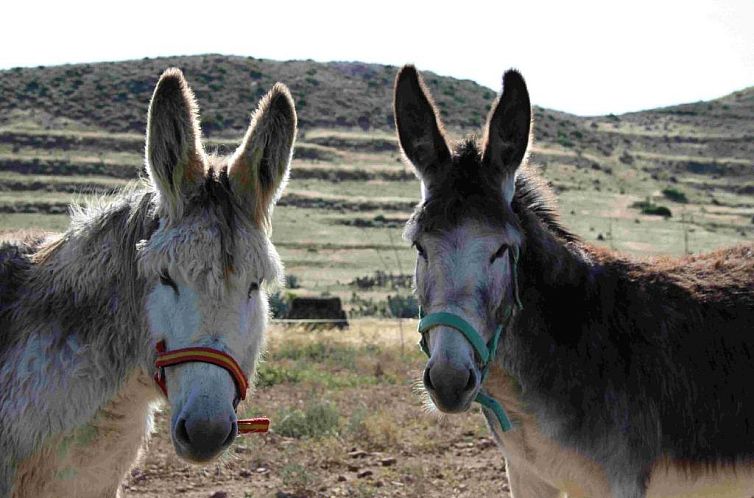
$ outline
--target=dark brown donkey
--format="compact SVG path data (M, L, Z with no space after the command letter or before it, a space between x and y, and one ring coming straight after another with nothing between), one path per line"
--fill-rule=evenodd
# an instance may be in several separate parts
M592 247L560 225L551 192L525 159L530 136L531 112L527 87L518 71L505 72L502 92L490 115L481 145L469 138L451 149L446 141L432 100L413 66L403 67L396 80L395 117L402 149L421 179L422 200L407 225L406 238L417 248L416 283L418 297L427 316L443 317L424 331L425 346L430 357L424 376L425 387L438 408L445 412L465 412L480 392L502 405L512 426L506 432L494 410L483 409L505 458L514 498L582 497L623 498L682 496L750 497L754 489L754 246L741 246L677 260L640 261ZM496 357L487 370L483 357L496 329L503 326Z

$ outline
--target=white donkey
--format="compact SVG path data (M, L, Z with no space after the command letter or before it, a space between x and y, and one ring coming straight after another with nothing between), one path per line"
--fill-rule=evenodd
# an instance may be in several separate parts
M145 158L150 180L118 194L112 202L74 209L70 228L59 237L0 244L0 496L26 497L115 496L149 435L154 408L161 395L152 377L159 363L158 383L166 393L171 409L171 435L177 454L191 462L208 462L229 446L240 430L235 407L243 397L262 345L269 310L262 282L281 278L281 263L268 235L272 209L287 180L297 123L293 101L285 85L277 84L261 101L240 147L229 157L212 157L203 151L195 99L180 70L170 69L161 76L150 104Z

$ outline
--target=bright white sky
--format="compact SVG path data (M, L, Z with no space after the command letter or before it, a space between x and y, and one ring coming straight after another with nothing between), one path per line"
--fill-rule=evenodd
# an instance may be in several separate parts
M12 0L3 3L0 24L0 68L133 59L171 55L211 53L242 55L281 60L298 59L362 61L398 65L408 62L443 75L472 79L497 91L503 69L517 66L526 77L534 104L583 115L615 113L714 98L754 84L754 0L702 1L651 0L463 1L450 2L398 0L304 1L231 2L226 0L184 1L179 2L131 0L121 2L69 0L49 2Z

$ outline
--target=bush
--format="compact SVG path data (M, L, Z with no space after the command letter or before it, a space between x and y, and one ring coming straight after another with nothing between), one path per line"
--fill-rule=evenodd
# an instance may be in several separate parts
M388 307L392 316L396 318L416 318L419 313L419 307L416 298L412 295L408 295L404 296L400 295L388 296Z
M285 276L285 284L286 288L291 289L295 289L300 288L300 282L298 276L297 276L293 274L290 274Z
M277 291L269 295L268 299L270 311L271 311L273 318L286 318L290 305L291 295L282 293L281 291Z
M287 383L298 383L301 379L301 372L298 370L291 369L281 366L276 366L266 362L261 363L257 371L255 386L265 388L278 384Z
M351 298L349 316L373 316L397 318L416 318L418 315L418 303L412 294L404 295L388 296L387 300L377 300L370 298L364 298L354 292Z
M313 400L308 402L304 409L283 410L277 417L279 421L275 425L275 432L286 437L302 438L306 437L315 438L338 435L340 424L340 415L338 409L332 402Z
M309 496L308 489L316 482L312 474L303 466L294 463L290 463L281 468L281 476L283 485L293 490L295 494L294 496ZM290 495L283 493L278 493L278 496L290 496Z
M378 270L372 275L361 277L357 277L350 282L349 285L357 287L360 289L371 289L375 287L379 287L397 289L410 289L413 284L413 275L407 274L396 274L388 273ZM374 218L374 222L383 222L387 221L384 216L379 215Z
M572 147L576 144L569 138L567 133L564 131L559 129L557 132L557 136L556 140L558 144L564 147Z
M672 213L670 209L664 206L652 205L642 209L642 214L662 216L667 218L672 217Z
M363 405L354 410L348 422L347 430L351 437L358 439L365 447L383 450L396 447L400 442L401 437L399 421L395 419L394 414L388 410L369 411L366 406Z
M667 218L672 217L672 213L670 209L664 206L654 204L648 198L646 201L642 201L634 202L631 207L640 209L641 214L662 216Z
M669 187L663 190L662 189L662 194L668 199L674 202L681 203L687 203L688 201L685 193L673 187Z

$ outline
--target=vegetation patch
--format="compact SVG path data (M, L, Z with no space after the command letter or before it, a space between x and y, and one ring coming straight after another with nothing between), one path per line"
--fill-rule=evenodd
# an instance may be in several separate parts
M350 302L351 310L350 312L351 316L372 316L394 318L414 318L418 317L419 309L418 303L413 294L404 294L388 295L386 299L377 299L361 296L357 293L353 293Z
M340 413L337 406L330 401L309 400L303 408L283 409L277 414L273 430L281 436L299 438L319 438L338 435L340 431Z
M670 209L665 206L655 204L649 199L645 201L638 201L633 203L631 207L639 209L642 214L649 215L662 216L666 218L672 217L672 213Z
M688 200L686 194L678 189L671 187L669 187L662 190L662 193L664 197L674 202L681 203L688 203Z

